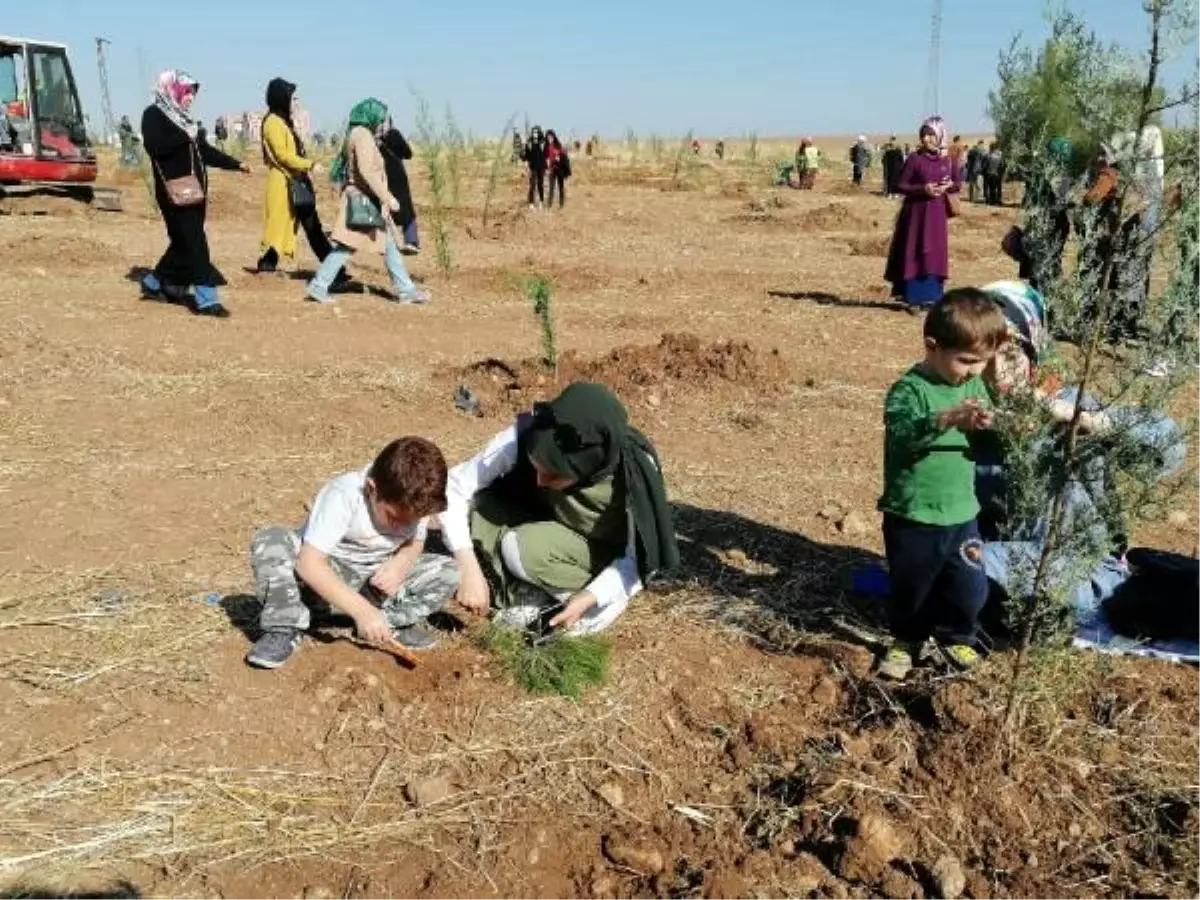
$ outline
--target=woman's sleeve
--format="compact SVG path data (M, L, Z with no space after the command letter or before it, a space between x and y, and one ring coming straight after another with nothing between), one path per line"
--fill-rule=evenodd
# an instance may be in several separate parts
M905 162L898 177L897 189L900 194L907 196L925 196L926 183L920 172L920 168L917 162L917 154L913 153Z
M242 162L234 157L214 147L205 140L198 140L197 145L202 159L206 165L215 168L235 171L241 168Z
M355 127L351 133L351 144L355 169L371 193L383 206L388 207L393 203L394 199L387 186L385 166L380 152L372 134L365 127Z
M143 145L148 155L154 158L163 158L171 156L186 145L189 139L187 134L173 123L155 107L151 106L144 112L141 125Z
M276 116L269 116L263 126L263 139L266 145L269 157L289 172L295 174L303 174L312 168L314 162L299 155L289 141L289 130L286 124Z
M441 517L443 540L452 553L471 548L470 519L471 506L476 494L513 469L517 463L519 450L517 427L513 425L497 435L476 455L451 469L447 481L447 506Z
M614 603L628 601L643 589L637 562L636 535L632 515L628 515L628 538L625 554L606 567L585 588L596 598L598 607L604 607Z

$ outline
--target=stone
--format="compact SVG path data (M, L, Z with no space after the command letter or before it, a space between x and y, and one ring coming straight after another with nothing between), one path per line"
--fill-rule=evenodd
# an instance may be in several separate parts
M623 807L625 800L621 785L615 782L608 782L601 786L597 792L606 803L612 807L618 809Z
M593 879L590 886L590 892L593 897L602 898L606 898L615 896L617 883L611 876L603 875Z
M838 527L841 533L847 536L858 536L866 533L870 529L864 518L858 512L850 512L838 523Z
M527 863L531 866L537 865L540 860L540 848L535 847L531 849L527 855Z
M616 865L644 875L657 875L665 869L663 856L658 850L645 846L639 846L607 834L602 841L603 854Z
M949 899L961 897L966 885L966 876L958 859L951 855L945 854L938 859L932 870L932 876L938 888L940 897Z
M335 892L332 888L322 885L307 885L304 889L302 893L303 900L334 900L342 895L340 892Z
M870 883L879 881L890 867L890 862L901 854L903 845L890 821L885 816L867 813L858 820L855 831L844 847L838 862L838 874L847 881Z
M847 513L840 504L830 502L823 506L818 513L819 517L833 522L836 524L841 522Z
M890 900L922 900L924 893L920 886L914 879L895 868L891 868L885 874L879 885L879 893Z
M447 777L438 775L415 782L410 782L406 787L406 794L410 801L419 807L427 807L444 800L455 791Z

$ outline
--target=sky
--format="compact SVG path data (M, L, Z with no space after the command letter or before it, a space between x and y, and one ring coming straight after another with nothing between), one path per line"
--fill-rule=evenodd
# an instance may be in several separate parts
M571 136L639 134L725 136L913 132L925 114L932 0L607 0L603 3L488 0L413 3L382 0L284 0L272 4L230 0L184 3L155 0L6 0L0 30L5 34L67 43L85 109L97 124L101 117L94 37L106 37L110 88L115 113L137 121L158 70L181 68L202 82L196 113L208 123L221 114L261 108L266 81L278 75L296 83L316 129L335 128L358 98L375 95L389 104L400 128L411 127L416 89L439 111L449 105L464 132L497 135L511 114ZM985 109L987 92L994 84L998 54L1017 33L1034 42L1045 34L1045 0L944 0L939 109L955 133L989 132ZM1141 50L1148 42L1141 0L1076 0L1072 4L1102 37ZM1195 44L1167 71L1175 84L1196 71Z

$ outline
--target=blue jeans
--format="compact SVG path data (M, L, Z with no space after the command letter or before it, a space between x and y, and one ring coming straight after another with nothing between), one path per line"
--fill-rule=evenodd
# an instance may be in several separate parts
M331 251L322 262L318 270L308 286L308 295L319 302L333 302L329 289L337 275L353 255L353 250L335 242ZM408 273L392 232L388 228L386 235L385 264L392 282L393 290L399 299L410 298L420 293Z

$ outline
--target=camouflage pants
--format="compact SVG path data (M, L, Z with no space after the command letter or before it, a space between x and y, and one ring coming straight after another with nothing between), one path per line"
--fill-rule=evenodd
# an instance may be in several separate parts
M327 619L337 614L328 604L298 578L295 567L301 546L300 536L292 529L282 526L273 526L259 530L251 543L251 564L256 583L256 594L261 605L260 624L262 631L290 629L308 630L314 617ZM380 599L373 591L363 595L383 611L393 628L407 627L442 609L458 589L459 574L453 558L432 554L421 554L400 588L393 596ZM363 592L375 569L353 567L330 556L328 560L335 572L352 590Z

